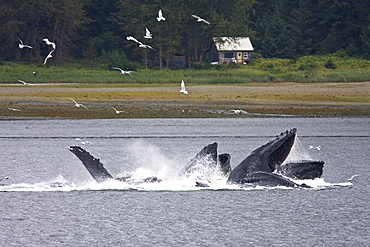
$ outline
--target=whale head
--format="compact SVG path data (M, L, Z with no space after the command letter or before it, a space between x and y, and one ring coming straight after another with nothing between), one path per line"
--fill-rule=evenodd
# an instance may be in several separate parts
M277 136L272 140L256 149L249 155L237 166L232 170L228 178L228 182L237 183L241 182L242 179L251 174L255 172L273 172L279 166L283 163L289 154L292 147L294 143L297 129L293 128L284 132Z
M271 173L279 166L283 163L289 154L295 140L297 128L293 128L282 133L266 144L258 148L251 153L255 155L258 155L263 163L269 166Z

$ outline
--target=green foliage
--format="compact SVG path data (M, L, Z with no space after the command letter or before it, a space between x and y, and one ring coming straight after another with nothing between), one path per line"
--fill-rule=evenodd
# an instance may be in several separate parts
M368 59L370 59L370 25L367 25L362 27L362 31L360 37L362 44L361 51L364 57Z
M253 66L257 67L259 69L273 73L282 73L290 71L294 70L293 69L292 64L293 66L294 61L290 59L272 58L268 59L264 58L259 58L253 62Z
M0 8L0 44L0 57L5 60L19 61L42 62L43 60L50 51L49 47L41 39L47 38L57 44L57 48L53 55L53 62L65 62L72 59L75 53L80 47L78 47L78 42L80 38L79 33L82 27L88 23L88 19L84 15L82 3L80 1L68 0L52 0L48 1L42 0L27 0L23 1L2 1ZM17 44L19 43L18 38L21 38L25 44L31 45L34 49L18 49Z
M135 42L125 42L125 47L131 51L126 53L132 60L148 60L149 67L158 64L160 68L171 64L173 55L178 54L185 56L185 67L191 67L200 66L203 60L205 52L209 50L213 43L213 37L224 36L251 36L253 33L248 26L247 19L248 15L247 10L251 7L252 2L241 0L223 0L215 1L211 0L197 1L187 1L175 0L166 2L143 0L141 1L133 0L120 1L119 10L115 16L117 26L125 32L127 36L132 36L144 43L143 37L145 28L149 28L153 35L153 40L144 40L156 50L149 50L145 55ZM212 24L199 23L191 16L194 14L199 15L210 22ZM166 21L159 22L155 19L160 8Z
M370 60L370 1L358 0L318 0L314 1L264 0L212 0L190 1L176 0L169 1L153 0L46 0L33 0L15 1L3 0L0 5L0 58L5 61L30 62L41 64L51 48L41 40L46 37L57 43L57 48L50 60L51 65L62 64L77 60L84 59L82 63L108 66L119 63L132 68L146 65L150 68L172 67L174 55L185 55L186 66L200 69L209 67L203 63L205 54L211 49L213 37L228 36L232 37L249 36L257 52L267 58L289 58L297 61L294 67L288 66L290 70L313 71L326 69L325 64L330 58L337 69L367 66L364 61L353 61L348 57L362 57ZM127 36L133 36L142 42L146 26L153 32L153 39L145 41L156 50L142 50L136 43L125 40ZM299 61L301 57L318 54L326 55L325 60L313 59ZM33 45L33 49L17 49L19 36L26 44ZM211 25L199 23L190 15L196 14L210 21ZM269 72L283 72L289 69L269 64ZM159 8L163 11L166 21L159 23L156 19ZM338 52L346 54L342 57L336 58Z
M336 69L336 67L332 60L333 59L329 59L324 65L325 68L330 69Z
M318 67L318 64L316 59L315 58L315 57L310 56L306 56L300 58L296 61L295 66L298 69L296 70L311 72L315 71Z
M284 7L282 3L284 1L276 1L274 7L272 14L263 22L265 22L264 33L264 37L262 41L262 53L264 57L271 58L293 58L295 52L293 44L291 39L288 33L288 27L287 23L283 17L282 10Z
M288 17L288 32L293 44L295 51L295 56L299 55L300 56L304 56L308 55L312 52L313 48L314 36L315 35L314 30L314 25L315 19L313 18L313 14L310 7L310 1L302 0L298 0L297 7L293 9Z
M174 70L170 69L146 69L141 65L133 64L117 51L106 53L107 59L102 62L102 60L88 60L84 59L73 63L66 63L62 65L37 65L33 63L28 63L0 62L0 82L17 83L17 80L23 80L30 83L43 83L64 82L87 83L91 82L108 83L156 83L160 84L169 83L178 83L182 80L194 84L231 84L270 81L270 77L275 77L274 81L320 82L333 81L331 82L352 81L367 81L370 73L370 61L358 58L347 57L339 56L336 54L321 56L306 56L297 60L272 58L274 59L259 58L249 65L235 65L232 67L227 65L205 66L203 68ZM112 65L127 70L131 68L136 68L131 76L122 74L117 70L111 69ZM336 66L335 70L325 68L325 63L331 59ZM39 74L35 77L31 71L35 71Z
M252 10L253 16L252 20L257 32L257 40L261 42L255 44L259 51L261 51L265 57L291 57L289 51L294 53L292 57L295 58L302 56L318 54L331 54L341 49L346 50L350 56L361 56L369 59L370 55L369 43L370 37L370 29L369 25L370 21L370 2L361 0L323 0L311 1L299 0L295 1L283 0L269 1L271 0L257 0ZM292 51L290 44L279 48L273 46L278 46L284 36L287 36L292 41L294 49ZM283 50L288 48L288 52ZM280 32L274 31L280 29Z

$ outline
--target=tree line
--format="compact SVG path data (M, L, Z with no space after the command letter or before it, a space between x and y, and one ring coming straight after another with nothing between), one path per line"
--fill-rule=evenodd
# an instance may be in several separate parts
M213 45L213 37L229 36L234 37L250 37L256 51L264 57L293 58L307 55L332 53L342 49L349 55L370 58L370 0L300 0L294 1L282 0L165 0L3 0L0 6L0 60L41 63L51 49L41 40L47 38L56 43L57 47L51 60L54 63L64 63L74 61L94 61L118 66L123 63L132 68L144 64L148 66L172 67L174 55L184 55L186 67L199 66L205 59L205 55ZM137 43L127 40L127 36L132 36L142 42L151 46L154 50L140 48ZM18 49L19 39L34 48ZM209 25L192 18L193 13L209 21ZM158 22L156 18L160 9L167 20ZM152 34L154 39L144 39L146 27Z

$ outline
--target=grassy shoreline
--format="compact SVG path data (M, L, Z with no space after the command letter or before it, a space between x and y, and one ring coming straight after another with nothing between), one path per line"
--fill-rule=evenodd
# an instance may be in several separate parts
M0 65L0 83L7 84L16 83L19 79L31 83L90 83L115 84L119 83L140 84L151 84L178 83L182 80L188 83L199 84L208 84L212 85L217 84L240 84L258 82L285 82L290 81L307 83L312 82L360 82L369 80L370 69L362 69L338 71L333 71L323 70L311 72L312 71L290 71L281 73L259 70L252 67L230 68L226 67L219 69L196 70L192 69L174 70L152 70L148 69L133 71L132 76L121 74L119 71L107 69L70 69L62 67L34 68L26 66L25 67L2 70ZM32 71L37 71L37 76L33 76Z
M8 84L0 84L0 119L56 118L124 118L211 117L253 117L286 116L328 117L335 116L370 116L370 81L366 82L339 82L313 83L275 82L216 85L188 83L187 88L189 95L184 95L179 92L179 83L153 84L119 83L75 83L30 85L24 86L18 83ZM76 108L69 98L73 98L90 109ZM249 114L234 114L231 110L240 109ZM117 115L111 106L125 112Z
M234 117L289 116L370 116L370 61L347 56L341 53L327 55L301 57L295 60L287 59L268 59L260 58L247 65L205 65L197 69L160 70L152 69L137 69L131 76L110 68L114 66L119 67L125 65L93 64L86 64L86 61L60 65L51 63L46 65L27 63L0 62L0 119L27 118L131 118L174 117ZM185 81L189 95L184 95L179 93L181 79ZM74 107L69 97L88 106L89 110ZM249 114L234 114L231 110L241 109ZM125 112L116 115L111 106ZM30 84L25 86L17 81L22 80ZM38 72L35 77L32 72Z
M133 77L127 74L123 75L117 70L111 68L114 67L121 67L126 70L125 65L115 64L103 64L95 62L83 60L72 63L60 64L47 64L4 62L0 62L0 83L13 83L21 80L32 83L94 83L111 84L123 83L148 84L179 83L182 79L187 83L198 84L202 85L207 84L240 84L258 82L285 82L289 81L306 83L313 82L361 82L369 80L370 70L370 60L347 56L345 53L338 52L334 54L309 56L301 57L295 60L290 59L264 58L259 58L247 65L212 65L204 63L199 68L183 69L147 69L138 68L132 73ZM34 76L32 72L37 72L37 76Z

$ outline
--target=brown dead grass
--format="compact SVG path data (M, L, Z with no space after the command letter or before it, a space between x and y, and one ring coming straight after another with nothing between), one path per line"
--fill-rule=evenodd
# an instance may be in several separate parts
M370 82L332 83L252 83L240 85L188 85L189 95L180 94L178 86L139 86L125 87L121 85L105 87L92 85L81 87L77 85L61 86L38 86L0 85L0 118L30 118L34 117L49 118L111 118L122 117L126 118L155 117L245 117L251 115L238 115L224 114L233 109L241 109L250 113L299 115L308 116L370 116ZM72 98L87 106L88 110L74 107L73 102L68 98ZM118 115L109 107L113 106L126 112ZM15 108L21 111L8 110L8 108Z

